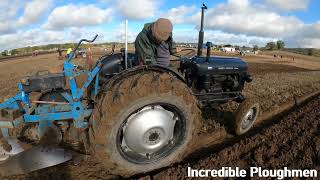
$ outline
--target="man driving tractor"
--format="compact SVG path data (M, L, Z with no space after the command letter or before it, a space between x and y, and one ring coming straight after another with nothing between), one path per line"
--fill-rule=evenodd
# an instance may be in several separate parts
M170 20L163 18L159 18L157 21L150 23L145 24L143 29L138 35L135 41L135 52L137 60L140 65L149 64L156 64L164 66L170 66L170 56L177 52L176 48L173 42L173 37L172 33L173 29L173 26ZM51 69L50 72L54 73L63 72L63 63L57 67ZM72 52L72 48L68 48L67 53L67 57Z
M150 23L145 24L143 29L138 35L135 42L135 49L136 55L140 65L147 64L157 64L165 66L170 66L170 55L174 54L176 53L176 49L173 42L172 34L173 26L170 20L163 18L159 18L156 22Z

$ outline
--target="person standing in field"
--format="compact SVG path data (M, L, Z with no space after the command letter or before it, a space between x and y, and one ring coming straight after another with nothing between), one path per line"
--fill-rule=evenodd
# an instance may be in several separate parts
M66 55L67 53L67 58L69 59L70 54L71 56L72 48L68 48L67 51Z
M60 60L64 59L62 57L62 51L59 47L57 51L59 56L58 57L59 61Z
M150 23L145 24L143 29L138 35L135 41L135 46L136 56L138 61L140 65L149 64L156 64L164 66L170 66L170 55L175 54L176 52L176 48L173 42L172 32L173 30L173 26L170 20L163 18L159 18L157 21Z

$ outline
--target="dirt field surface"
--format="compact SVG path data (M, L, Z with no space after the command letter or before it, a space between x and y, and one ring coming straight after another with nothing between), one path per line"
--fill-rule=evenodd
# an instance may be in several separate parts
M275 108L275 106L279 106L289 100L311 93L320 89L320 71L312 71L300 70L287 66L287 68L278 72L271 72L275 70L280 66L276 66L270 73L266 73L262 70L256 73L252 72L253 78L254 76L254 81L245 87L244 92L247 97L256 99L259 101L263 111L269 110L271 108ZM292 72L293 69L296 69L296 71Z
M245 136L225 141L225 142L203 150L194 155L187 164L182 164L164 170L151 176L154 179L168 179L169 176L172 179L183 179L187 177L187 168L192 166L192 169L219 169L223 167L239 167L242 169L248 169L251 167L261 167L264 169L281 169L284 167L291 169L316 169L319 173L320 169L320 97L317 98L297 109L285 116L273 119L271 122L267 122ZM207 157L203 157L203 154L212 154Z
M152 172L152 177L157 178L168 178L164 176L184 178L186 174L186 167L190 165L194 168L217 168L223 166L238 166L246 168L250 166L260 166L268 168L282 167L288 164L288 167L311 168L319 168L319 155L320 147L315 146L320 144L319 128L320 110L320 100L318 98L300 109L295 111L286 117L273 119L270 121L264 121L251 133L244 137L228 139L231 135L229 135L226 120L238 105L234 103L230 103L223 106L218 110L206 109L203 112L203 121L205 125L203 128L203 136L199 136L200 144L206 144L206 149L198 151L187 160L188 164L184 163L162 171ZM253 75L254 81L246 86L244 92L246 96L259 102L262 110L261 116L275 112L289 102L294 102L299 98L320 90L320 68L315 68L320 66L320 62L307 58L299 57L304 64L309 64L306 66L302 66L298 63L292 62L287 62L281 63L269 60L273 58L266 55L259 56L248 56L244 57L249 66L249 72ZM0 103L18 93L17 85L21 78L34 74L37 71L47 70L62 64L64 61L59 61L56 54L42 55L14 60L0 62ZM58 166L42 170L21 176L8 177L5 179L103 179L114 178L111 172L106 171L100 162L92 156L88 157L88 161L81 161L82 157L76 156L75 160ZM227 138L227 142L221 143L221 142ZM81 58L77 62L83 62ZM97 54L94 58L99 58Z
M286 114L266 121L244 136L233 138L226 138L224 141L208 147L200 149L186 159L185 162L174 166L153 172L148 175L144 175L133 177L144 179L185 179L187 176L187 168L191 167L194 169L218 169L222 167L239 167L242 169L249 169L249 167L261 167L265 169L280 169L284 167L291 169L315 169L320 172L320 96ZM109 172L104 169L97 159L91 157L87 161L83 161L77 165L73 162L66 163L49 169L45 169L22 176L15 176L6 179L119 179L119 177L113 176Z

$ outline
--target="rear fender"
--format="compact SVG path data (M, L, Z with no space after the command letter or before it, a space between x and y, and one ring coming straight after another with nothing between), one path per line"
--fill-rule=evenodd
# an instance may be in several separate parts
M105 87L101 88L108 91L112 89L117 82L119 82L123 79L127 78L130 76L140 73L150 71L165 73L168 73L176 77L180 80L185 83L185 80L183 76L178 72L175 69L163 66L157 65L145 65L141 66L136 66L132 68L125 70L118 74L114 76L107 82Z

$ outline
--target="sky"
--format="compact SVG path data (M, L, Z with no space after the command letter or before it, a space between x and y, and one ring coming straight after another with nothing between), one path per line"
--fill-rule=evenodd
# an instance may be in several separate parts
M177 42L197 42L200 20L201 4L205 3L208 8L205 13L205 41L210 41L215 44L230 44L244 46L250 46L257 45L261 47L265 46L267 42L281 40L285 42L287 47L320 48L320 0L205 0L201 1L193 0L0 0L0 51L22 47L57 43L76 42L82 38L92 38L95 34L99 34L97 42L124 42L124 21L128 19L128 34L129 42L133 42L145 23L152 22L161 17L170 19L174 26L173 39Z

